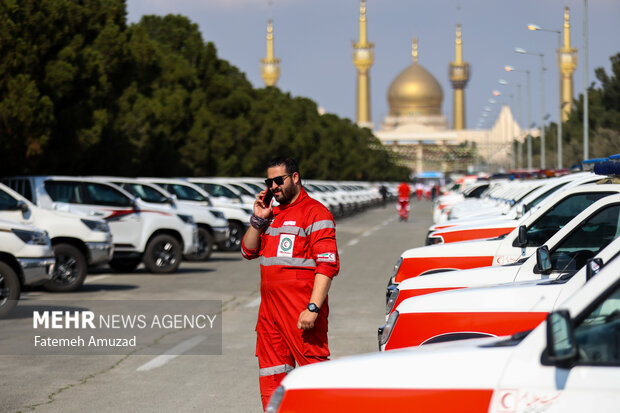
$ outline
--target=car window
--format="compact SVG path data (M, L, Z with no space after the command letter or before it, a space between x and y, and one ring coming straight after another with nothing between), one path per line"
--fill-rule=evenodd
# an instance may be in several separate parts
M588 259L594 257L597 253L608 245L616 238L620 232L620 205L613 205L598 212L587 220L567 237L561 241L551 254L550 258L553 270L565 272L572 272L577 271L585 265Z
M0 210L15 210L17 207L17 200L7 193L1 190L0 191Z
M589 193L580 193L569 196L555 205L544 214L533 224L527 230L527 246L531 246L536 247L542 245L552 236L563 227L578 214L598 200L606 196L613 194L612 192L593 192Z
M82 191L79 182L71 181L45 181L44 186L46 191L54 202L58 202L78 204L83 203Z
M210 195L217 197L238 198L236 194L228 188L222 185L211 183L205 183L204 188L208 191Z
M242 186L237 184L233 184L229 184L232 186L242 194L254 197L254 195L248 190Z
M112 187L107 185L95 183L85 183L85 188L89 204L122 207L128 207L132 205L131 199Z
M124 189L132 195L141 199L146 202L155 203L164 203L168 202L168 198L165 195L149 186L141 184L135 183L129 183L126 182L122 183L115 183Z
M179 200L198 201L202 202L207 201L207 198L194 189L188 186L179 184L155 183L163 188L172 194L176 195Z
M557 191L569 182L565 182L552 188L539 196L534 200L528 204L528 209L530 209L536 206L537 205L549 196Z
M580 364L620 365L620 284L616 284L612 292L583 319L575 329L575 336L579 351L579 360Z

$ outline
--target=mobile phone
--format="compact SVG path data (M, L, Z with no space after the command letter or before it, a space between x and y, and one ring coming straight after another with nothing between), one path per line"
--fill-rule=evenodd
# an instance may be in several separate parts
M269 188L267 188L267 189L264 196L263 196L262 200L267 208L269 206L273 197L273 194Z

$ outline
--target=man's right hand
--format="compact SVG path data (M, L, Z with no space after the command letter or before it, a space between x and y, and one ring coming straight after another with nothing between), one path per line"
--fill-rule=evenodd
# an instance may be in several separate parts
M260 218L265 219L269 219L272 214L272 210L273 198L267 206L263 201L263 197L265 196L266 190L259 193L254 203L253 209L254 215Z

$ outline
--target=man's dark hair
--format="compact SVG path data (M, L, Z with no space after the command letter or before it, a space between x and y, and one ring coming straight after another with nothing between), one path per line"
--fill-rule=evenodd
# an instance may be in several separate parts
M280 156L282 157L277 157L273 159L268 163L267 168L275 167L280 166L284 166L287 174L292 174L296 171L299 175L301 184L301 176L297 162L293 158L289 157L284 157Z

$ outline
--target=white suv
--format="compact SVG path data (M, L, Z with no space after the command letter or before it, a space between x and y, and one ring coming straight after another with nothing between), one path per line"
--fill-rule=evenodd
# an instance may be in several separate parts
M47 231L52 243L56 260L56 265L52 279L43 286L48 290L65 292L78 290L84 282L89 265L93 266L108 263L112 258L113 248L112 237L108 224L100 219L88 219L72 214L48 210L38 207L5 185L0 184L0 218L35 226Z
M45 176L31 176L27 177L6 178L4 182L26 181L30 184L32 201L37 205L44 208L75 213L85 216L104 219L110 227L114 242L114 254L110 266L115 270L123 272L132 271L142 262L149 271L156 273L168 273L175 272L180 264L183 254L191 254L197 249L197 227L192 216L155 210L117 186L94 179L85 177Z
M203 207L176 202L176 196L172 195L159 186L145 182L130 178L114 177L104 177L99 179L116 184L128 192L133 196L139 198L144 202L150 204L156 208L161 208L165 210L193 216L198 228L198 246L197 250L194 254L185 256L186 259L194 261L203 261L208 260L213 251L214 243L222 243L227 241L229 236L229 227L225 215L217 209L212 207Z
M137 178L145 182L150 182L160 186L168 192L176 196L178 201L183 204L203 206L210 206L212 205L207 192L197 185L182 179L158 178ZM228 221L230 229L230 234L228 240L217 245L219 249L225 251L235 251L240 249L242 237L249 226L249 219L252 212L251 206L246 207L218 204L217 208L224 213Z
M23 286L31 286L38 285L48 282L51 278L55 261L50 240L46 233L34 227L0 219L0 318L6 316L16 305Z

